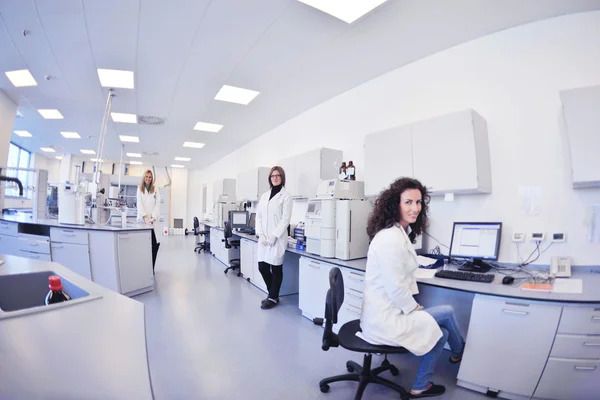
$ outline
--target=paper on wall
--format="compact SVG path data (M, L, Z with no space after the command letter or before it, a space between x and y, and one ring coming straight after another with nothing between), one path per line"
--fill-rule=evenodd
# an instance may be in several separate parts
M521 209L524 215L534 216L539 215L541 208L541 187L537 186L521 186L519 189L519 193L521 205Z
M449 202L454 201L454 193L445 193L444 201L448 201Z

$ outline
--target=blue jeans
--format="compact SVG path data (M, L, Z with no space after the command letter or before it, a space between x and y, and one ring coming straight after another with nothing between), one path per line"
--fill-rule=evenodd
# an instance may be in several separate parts
M413 390L423 390L428 387L438 359L447 341L450 346L452 355L456 357L462 355L464 348L465 340L459 329L453 307L448 305L443 305L425 309L436 321L440 327L443 335L433 348L429 352L422 356L416 379L413 385Z

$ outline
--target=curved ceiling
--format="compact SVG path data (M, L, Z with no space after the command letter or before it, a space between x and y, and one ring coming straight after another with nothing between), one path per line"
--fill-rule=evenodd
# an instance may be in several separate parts
M112 111L165 118L166 122L161 126L109 122L105 147L106 159L118 160L120 152L119 134L139 136L141 142L125 144L126 152L158 152L143 156L144 163L160 166L173 164L174 157L190 157L190 162L174 162L195 169L207 166L246 143L308 109L375 77L418 59L458 44L510 27L546 18L600 8L600 0L457 0L453 1L417 0L390 0L369 14L350 25L295 0L60 0L0 0L0 88L16 103L23 117L16 120L14 130L28 130L34 137L24 138L13 135L14 142L34 152L40 152L40 147L59 146L57 153L70 153L81 156L80 149L96 149L107 93L98 80L97 68L135 71L135 89L116 89ZM213 100L223 84L256 90L261 93L247 106ZM32 87L15 88L3 72L29 68L39 85ZM225 127L218 133L193 131L197 121L221 124ZM65 117L61 120L44 120L36 110L57 108ZM206 143L203 149L181 148L184 140ZM64 139L60 131L78 131L82 139Z

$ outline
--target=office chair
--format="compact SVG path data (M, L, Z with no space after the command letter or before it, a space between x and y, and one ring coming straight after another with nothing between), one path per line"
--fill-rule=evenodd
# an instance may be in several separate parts
M225 249L236 248L240 248L240 240L229 240L232 236L232 231L231 226L229 221L224 221L224 239L221 241L225 242ZM227 274L228 270L238 269L237 277L241 277L241 271L239 271L240 267L240 258L236 259L230 259L230 266L225 269L223 273Z
M194 251L199 253L202 251L206 252L210 250L210 243L207 239L209 238L210 230L205 230L201 231L199 227L199 221L197 217L194 217L194 236L204 236L204 242L199 242L197 237L196 244L196 248L195 246Z
M355 381L359 383L354 399L360 400L368 383L375 383L383 385L398 392L402 400L410 398L407 391L402 387L388 380L377 376L388 369L394 377L399 374L398 369L387 360L387 354L403 354L408 352L405 348L379 345L373 345L356 336L356 333L360 330L360 320L349 321L342 326L337 335L332 331L333 325L337 323L338 313L343 303L344 297L344 286L342 273L339 268L335 267L330 270L329 276L330 286L326 296L325 319L316 318L312 321L317 325L321 325L325 322L325 327L322 343L322 348L325 352L331 347L342 347L351 351L364 353L363 366L353 361L347 361L346 366L349 373L326 378L320 381L319 385L321 392L325 393L330 390L330 383L342 381ZM372 353L384 354L385 358L381 366L371 369Z

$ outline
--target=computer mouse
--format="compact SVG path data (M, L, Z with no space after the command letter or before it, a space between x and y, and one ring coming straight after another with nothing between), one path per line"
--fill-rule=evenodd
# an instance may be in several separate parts
M502 284L512 284L514 281L515 280L514 277L510 276L505 276L502 281Z

